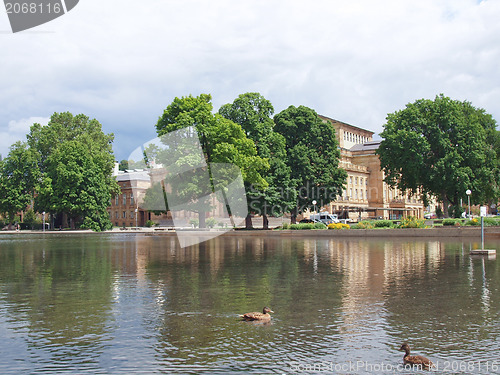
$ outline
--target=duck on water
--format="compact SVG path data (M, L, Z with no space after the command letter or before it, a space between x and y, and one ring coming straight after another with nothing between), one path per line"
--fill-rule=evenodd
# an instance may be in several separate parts
M242 319L242 320L249 321L268 321L272 318L271 317L270 313L274 313L269 307L265 307L264 306L262 314L261 312L252 312L239 315Z
M407 343L403 343L399 350L401 351L405 351L405 356L404 354L403 361L405 365L407 365L418 366L424 369L428 369L432 368L433 364L429 359L423 356L417 355L410 355L410 347Z

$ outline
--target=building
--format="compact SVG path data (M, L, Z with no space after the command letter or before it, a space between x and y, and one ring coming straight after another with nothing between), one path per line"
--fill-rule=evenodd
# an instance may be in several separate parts
M339 144L341 156L339 167L345 169L348 175L346 185L342 195L335 202L331 202L325 209L329 212L338 214L342 218L349 218L356 221L361 219L372 218L398 219L408 216L423 218L424 206L419 197L404 194L396 188L392 188L384 182L384 174L380 166L380 161L376 151L380 144L380 140L373 140L373 132L323 116L319 116L322 120L329 123L334 127Z

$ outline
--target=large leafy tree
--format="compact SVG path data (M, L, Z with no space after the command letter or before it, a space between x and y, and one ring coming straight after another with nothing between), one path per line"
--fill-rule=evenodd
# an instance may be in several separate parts
M94 230L102 230L110 228L111 224L106 210L113 195L119 193L120 189L112 173L114 166L114 157L112 149L113 135L104 133L99 122L82 114L74 116L69 112L53 114L47 126L36 124L32 126L27 137L29 146L37 155L39 168L41 175L40 187L35 200L35 207L39 213L44 211L69 217L71 226L78 224ZM66 225L65 219L62 225Z
M385 174L385 181L403 191L408 191L413 194L421 194L425 200L430 196L434 196L441 200L445 207L452 205L455 217L460 214L459 200L466 197L465 191L470 188L473 203L484 203L498 196L498 165L497 156L494 146L498 136L494 119L482 109L474 108L470 102L453 100L440 94L434 100L422 99L406 105L405 109L389 114L381 136L383 140L377 152L380 157L381 166Z
M156 124L157 133L160 137L174 131L192 127L197 131L203 156L207 163L225 163L234 165L240 168L244 182L264 187L268 185L261 174L269 168L268 160L258 157L254 142L246 136L240 125L217 114L212 113L213 108L210 95L202 94L196 98L192 96L177 98L166 108ZM208 191L209 187L206 181L202 181L205 174L195 174L184 183L178 180L175 186L184 186L175 193L186 202L202 195ZM176 147L170 147L164 150L164 154L159 157L163 160L176 160L177 165L192 165L196 167L199 162L194 150L183 153L183 146L181 141ZM198 205L190 209L199 212L200 221L200 227L204 227L206 206ZM174 158L168 156L176 153ZM196 184L196 178L200 180ZM217 171L223 174L223 171Z
M26 209L33 201L35 190L39 181L39 172L36 153L29 149L27 144L23 142L17 142L10 147L10 151L8 155L0 164L0 190L2 193L0 196L0 212L6 214L9 224L9 228L11 228L17 213Z
M264 176L268 186L265 190L251 184L246 185L249 214L246 222L247 228L252 227L250 213L262 215L264 229L268 229L268 215L281 215L294 207L296 195L295 190L290 185L290 168L286 163L286 144L285 139L281 134L274 132L274 123L272 117L275 112L271 102L258 93L247 93L241 95L232 103L223 105L219 110L220 114L240 125L248 137L254 141L259 156L269 160L270 169Z
M314 110L304 106L290 106L275 116L274 120L276 124L274 130L284 136L286 141L287 163L291 171L292 184L297 191L297 204L292 211L292 222L296 221L296 216L312 205L312 201L316 200L320 207L336 199L341 193L347 177L346 171L338 167L340 154L334 128L328 123L322 121Z

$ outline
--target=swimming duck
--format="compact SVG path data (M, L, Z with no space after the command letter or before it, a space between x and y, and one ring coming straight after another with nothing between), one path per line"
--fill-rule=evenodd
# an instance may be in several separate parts
M268 313L274 313L270 308L266 307L264 307L262 313L258 312L252 312L241 315L239 316L241 317L246 321L253 321L257 320L262 321L267 321L271 319L271 315Z
M403 351L405 351L405 356L404 354L403 360L404 364L414 365L418 366L422 366L424 369L428 369L432 367L433 363L427 358L419 355L410 355L410 347L407 343L403 343L400 349L398 350Z

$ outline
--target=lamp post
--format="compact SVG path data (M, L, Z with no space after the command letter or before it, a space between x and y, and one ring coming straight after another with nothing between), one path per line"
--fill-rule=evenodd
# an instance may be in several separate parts
M45 232L45 212L46 211L42 212L43 218L43 232Z
M313 200L312 203L314 205L314 209L316 215L317 214L316 207L317 201L315 200Z
M138 218L137 219L138 214L138 210L139 209L135 208L135 225L136 223L135 227L137 228L137 224Z
M468 199L468 216L470 221L470 212L471 214L470 205L470 200L471 190L469 189L467 189L466 192Z

